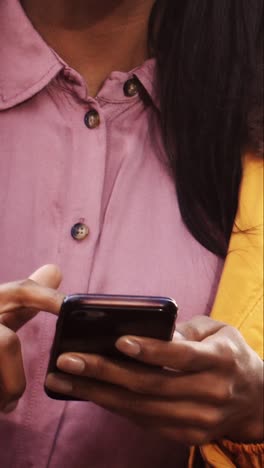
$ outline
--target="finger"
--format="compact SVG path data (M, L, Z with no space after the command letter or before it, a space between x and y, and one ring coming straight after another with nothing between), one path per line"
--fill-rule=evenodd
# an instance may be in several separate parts
M174 401L166 399L153 398L143 395L135 395L134 393L113 385L98 383L97 381L84 378L68 377L62 374L49 374L46 380L46 385L50 390L75 398L91 401L100 406L106 409L131 419L136 418L141 418L141 420L151 420L153 424L169 424L189 426L205 429L211 432L222 423L223 416L221 409L211 406L206 403L202 405L189 401Z
M0 408L2 411L13 408L10 405L20 398L25 389L25 377L22 357L19 339L16 334L4 326L0 325L0 379L1 387Z
M63 372L75 375L79 375L125 388L133 392L162 398L183 399L189 399L192 401L201 401L210 402L221 405L230 398L231 389L225 385L222 381L215 385L216 379L218 382L218 376L211 372L195 373L184 374L156 368L135 363L130 363L119 361L112 361L101 356L76 353L65 353L60 356L57 361L57 367Z
M33 280L36 283L44 287L54 288L54 289L58 288L62 279L62 276L60 271L56 265L45 265L40 268L30 275L29 279ZM24 309L20 308L20 315L16 314L15 317L12 312L2 315L0 319L2 323L6 325L14 331L16 331L24 325L27 321L32 319L36 314L38 310L28 308Z
M141 395L137 397L134 393L111 384L102 383L86 378L71 377L64 374L49 374L46 379L45 386L54 392L82 400L92 401L96 404L109 410L117 413L121 415L136 414L141 414L142 410L142 402L145 401L146 397ZM148 404L151 405L151 400L148 398Z
M185 424L181 421L169 421L161 419L162 420L158 420L154 417L146 417L136 416L132 415L129 419L138 426L147 431L157 435L161 438L179 443L185 445L186 453L186 459L189 452L188 446L195 445L202 445L211 441L217 438L213 435L217 431L212 431L205 428L201 428L197 426L193 426L190 424ZM181 448L184 450L184 447Z
M212 441L212 435L205 430L190 426L185 427L181 424L175 426L175 424L158 426L154 424L148 426L140 421L138 421L138 425L146 429L147 428L152 432L157 434L161 437L167 440L171 440L178 443L183 444L186 446L193 446L191 445L199 446L203 445L208 442Z
M63 294L49 287L41 286L31 279L27 279L27 280L9 283L0 285L0 314L16 311L17 313L17 309L25 309L44 310L56 314L58 313L64 297Z
M98 355L90 355L78 353L66 353L59 356L57 362L57 366L62 372L80 376L87 377L119 386L140 394L156 395L161 396L174 396L174 392L175 380L173 380L173 373L160 369L157 370L137 363L129 363L120 361L113 361Z
M207 342L203 343L192 341L181 340L177 342L168 342L147 338L143 338L126 336L118 339L115 345L119 351L140 361L148 364L186 372L199 372L219 365L221 358L218 354L214 341Z
M59 269L56 265L50 264L48 264L41 267L34 272L28 278L34 281L40 285L44 287L48 287L53 289L57 289L58 288L60 284L62 279L62 275Z
M0 285L0 323L15 331L25 324L28 320L32 319L39 310L50 312L58 315L64 296L63 294L53 289L41 286L29 278L28 280Z
M210 336L218 332L222 328L226 326L224 323L217 321L205 316L197 316L188 322L184 322L177 324L177 332L185 337L185 339L192 341L201 341Z

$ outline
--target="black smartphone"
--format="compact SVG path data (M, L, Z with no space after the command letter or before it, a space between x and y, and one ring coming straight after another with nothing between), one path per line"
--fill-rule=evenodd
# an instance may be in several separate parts
M129 335L148 337L168 341L172 339L178 309L176 303L173 299L164 297L102 295L81 295L69 295L64 299L58 319L47 372L60 372L56 365L59 355L65 352L77 352L103 355L115 359L130 360L133 359L124 355L116 349L115 342L120 336ZM45 391L49 397L63 400L72 398L52 392L45 386Z

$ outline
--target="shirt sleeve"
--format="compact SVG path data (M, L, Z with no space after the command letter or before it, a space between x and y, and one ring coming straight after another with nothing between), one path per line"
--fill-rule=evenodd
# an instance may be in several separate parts
M227 440L223 440L220 442L208 444L201 447L191 448L189 463L188 467L191 468L239 468L263 468L264 464L264 444L238 444Z
M249 345L263 358L263 159L250 154L245 156L242 181L240 191L238 210L222 275L213 307L211 317L236 327L241 333Z
M263 358L263 160L253 155L247 155L244 160L243 176L240 190L239 205L227 256L211 316L213 318L229 324L237 328L251 347ZM264 444L238 444L224 439L201 447L191 448L189 463L189 468L195 468L199 466L211 468L264 468ZM198 461L202 459L202 463Z

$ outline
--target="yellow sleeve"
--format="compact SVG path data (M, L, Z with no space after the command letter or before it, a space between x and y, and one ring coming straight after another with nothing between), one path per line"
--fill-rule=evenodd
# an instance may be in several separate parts
M225 440L220 442L208 444L203 446L198 449L192 448L188 466L191 468L195 466L195 460L197 460L197 454L203 461L205 468L263 468L264 464L264 444L236 444Z
M236 327L244 337L247 342L259 355L263 360L263 217L263 160L250 154L245 156L239 200L239 205L227 256L212 312L211 317ZM218 441L198 448L192 448L189 461L189 468L194 467L197 454L203 459L205 468L264 468L264 444L239 444L228 441Z
M234 227L234 231L231 237L229 249L212 312L212 318L225 322L237 328L251 347L263 358L263 160L253 155L246 155L244 163L244 170L240 192L239 205Z

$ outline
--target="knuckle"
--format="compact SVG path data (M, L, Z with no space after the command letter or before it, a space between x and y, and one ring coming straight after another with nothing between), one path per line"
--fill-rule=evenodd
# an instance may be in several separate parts
M26 306L26 301L34 284L32 280L28 279L24 279L17 282L16 283L16 294L17 298L20 303L21 306L24 307Z
M91 370L89 366L88 367L89 371L91 371L91 374L96 378L102 378L105 376L107 367L106 364L105 359L102 357L98 355L93 357L93 365Z
M229 346L227 348L225 358L226 356L226 361L225 368L233 373L235 373L237 370L239 366L238 354L238 350L236 346L231 342L229 342Z
M0 347L1 351L12 355L15 355L20 352L21 348L20 342L18 336L11 330L7 328L6 327L3 334L1 334Z
M238 349L237 345L229 336L225 336L224 339L221 340L216 343L216 351L219 357L219 361L222 366L223 367L227 370L231 370L232 371L236 369L238 362Z
M240 331L236 328L230 325L226 325L226 327L225 327L227 332L232 339L235 339L240 341L241 339L241 335Z
M159 391L161 386L160 379L158 378L151 378L148 376L141 376L138 378L133 380L132 384L131 385L131 390L136 392L140 394L147 394L149 393L151 389L159 388Z
M133 379L130 385L130 390L140 394L152 394L161 395L168 392L169 386L168 379L163 375L153 375L147 373L143 375L139 375Z
M212 408L208 411L204 411L201 420L201 425L203 428L204 429L211 430L212 428L214 429L221 423L222 419L222 415L221 411L217 408Z
M146 379L143 377L141 376L136 379L133 379L130 384L129 386L131 391L141 394L146 394L148 389L147 387L148 387Z
M213 397L216 402L217 403L221 404L225 404L231 401L233 397L233 388L231 384L224 384L226 385L217 386L219 387L215 388Z

